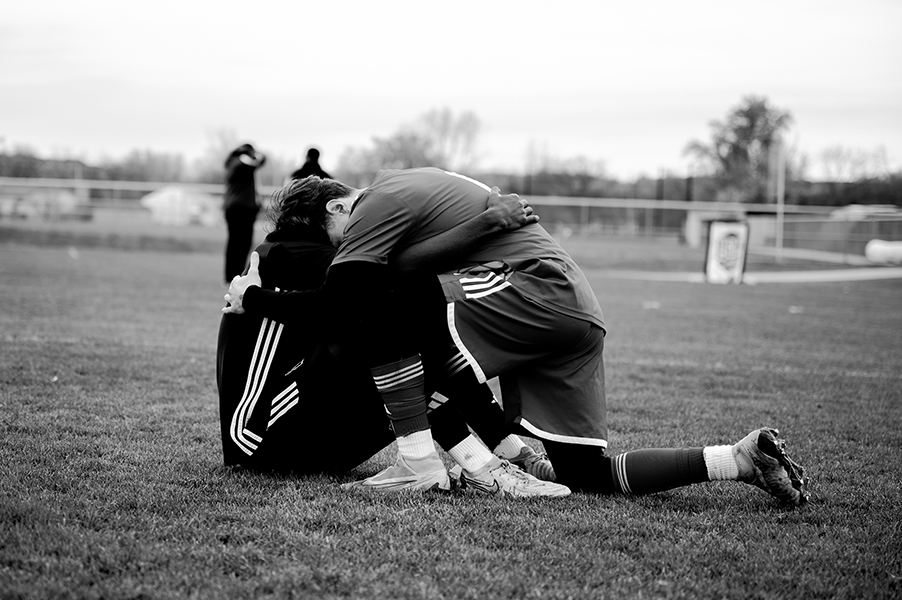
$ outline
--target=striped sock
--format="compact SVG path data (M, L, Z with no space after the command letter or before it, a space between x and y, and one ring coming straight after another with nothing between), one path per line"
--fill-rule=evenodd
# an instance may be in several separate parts
M372 376L385 405L386 410L391 421L396 437L404 436L417 431L429 430L425 397L423 365L418 355L371 369Z
M645 449L633 451L618 455L610 459L610 467L615 492L630 494L649 494L709 480L703 454L702 448L682 448L678 449Z

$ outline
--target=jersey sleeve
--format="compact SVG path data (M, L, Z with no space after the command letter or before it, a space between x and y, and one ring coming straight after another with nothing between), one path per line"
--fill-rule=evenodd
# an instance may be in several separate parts
M365 191L352 210L351 217L345 229L345 238L336 255L333 265L345 262L367 262L386 265L393 250L400 245L416 225L416 214L405 202L390 194Z

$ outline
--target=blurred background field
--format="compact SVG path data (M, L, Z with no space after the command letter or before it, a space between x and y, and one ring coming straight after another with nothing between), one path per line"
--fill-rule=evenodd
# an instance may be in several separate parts
M112 238L99 219L90 224L66 224L77 236L52 240L41 237L0 241L0 453L0 596L7 598L178 598L357 597L412 598L607 597L718 598L896 598L902 589L900 553L902 378L901 280L804 284L718 285L614 279L608 268L701 269L701 255L674 241L571 236L565 242L590 277L610 325L605 347L612 453L641 447L731 443L758 425L778 426L812 479L813 502L800 510L781 510L766 494L745 485L710 484L643 498L598 498L586 496L522 502L460 494L433 497L377 498L343 493L337 484L378 470L391 460L390 448L346 476L301 478L255 475L222 467L215 382L215 348L222 294L221 232L214 228L142 229ZM93 239L80 226L97 228Z
M607 215L593 215L591 221L581 222L579 207L544 204L548 199L540 197L532 200L545 228L588 268L651 271L703 272L706 252L707 234L704 221L699 221L694 244L686 239L687 209L670 209L669 224L645 227L643 223L618 229L609 223L607 233L603 232L606 216L622 224L631 209L607 209ZM222 252L226 242L225 224L217 220L201 223L197 220L176 224L161 222L148 210L130 202L126 207L92 206L90 219L44 218L40 216L25 218L0 218L0 243L20 243L52 246L106 247L115 249L205 252ZM865 259L864 250L867 241L878 236L887 239L902 238L901 220L894 216L851 222L820 218L818 222L846 229L810 235L792 247L787 245L777 252L773 235L773 214L757 225L759 234L751 240L745 267L749 272L782 270L846 268L851 265L880 266ZM261 241L266 232L266 223L262 211L255 228L255 240ZM709 214L707 218L732 218L733 212L729 208ZM848 231L853 225L863 230L858 233Z

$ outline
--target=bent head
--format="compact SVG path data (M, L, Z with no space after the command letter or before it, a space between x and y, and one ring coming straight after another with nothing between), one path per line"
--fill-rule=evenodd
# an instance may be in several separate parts
M311 228L322 231L334 246L340 245L353 202L359 191L335 180L310 176L305 178L294 180L284 187L274 192L271 198L269 215L272 231L279 239L288 240L302 232L308 232Z

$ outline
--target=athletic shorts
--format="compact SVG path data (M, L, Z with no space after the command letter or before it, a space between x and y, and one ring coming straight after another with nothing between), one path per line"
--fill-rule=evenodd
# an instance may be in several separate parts
M604 330L596 324L554 310L538 303L522 293L509 278L490 272L476 275L468 274L441 275L440 279L447 302L447 324L454 342L482 382L499 375L505 417L540 439L606 448L607 444L606 410L603 357Z

